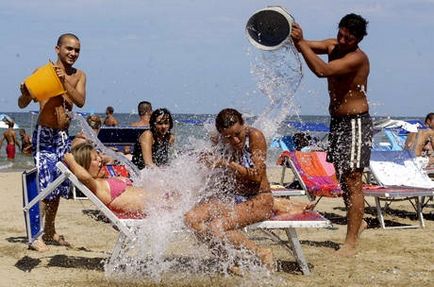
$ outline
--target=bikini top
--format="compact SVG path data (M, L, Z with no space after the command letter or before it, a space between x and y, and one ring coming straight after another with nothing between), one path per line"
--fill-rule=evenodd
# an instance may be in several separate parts
M112 201L118 197L125 191L128 186L132 186L132 182L128 178L125 180L120 179L120 178L113 177L111 178L107 178L106 180L109 185L110 188L111 200Z
M239 163L245 167L248 168L252 168L254 167L254 163L252 159L252 155L251 150L249 144L249 138L250 137L246 136L245 143L242 150L241 156L239 159Z

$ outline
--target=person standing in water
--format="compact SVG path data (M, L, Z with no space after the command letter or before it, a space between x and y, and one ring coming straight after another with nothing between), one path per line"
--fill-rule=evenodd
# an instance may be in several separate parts
M103 123L105 125L103 126L115 127L119 125L119 124L118 120L114 117L114 109L112 106L108 106L106 109L106 116Z
M296 23L293 24L291 35L295 45L304 58L311 71L319 78L327 78L330 101L329 112L331 116L329 140L329 146L326 159L334 164L341 186L344 192L344 201L347 208L347 232L344 244L336 253L343 256L352 256L356 254L360 233L368 226L363 219L364 213L364 195L362 189L362 175L364 168L369 165L373 128L366 94L370 65L368 57L360 48L359 44L367 33L367 22L362 16L351 13L343 17L339 22L337 37L320 41L309 41L304 39L303 31L300 25ZM323 54L328 55L328 62L323 61L318 55Z
M20 129L19 134L20 135L22 144L21 145L21 152L26 155L31 155L32 153L32 144L30 136L26 133L25 129Z
M141 101L138 105L137 110L138 108L139 121L130 123L130 126L137 127L149 127L150 118L153 111L152 109L152 105L150 102L146 101Z
M63 156L71 150L71 141L68 135L68 130L71 118L70 115L73 105L80 107L84 106L86 95L85 89L86 85L86 76L84 72L73 67L79 56L80 52L80 41L76 35L68 33L60 36L55 47L55 51L58 57L54 67L57 75L66 91L65 94L53 97L39 101L40 110L36 128L33 134L33 140L34 145L33 154L36 166L38 170L40 188L42 189L46 187L59 176L57 169L55 166L56 162L63 160ZM31 247L38 251L48 251L47 244L70 246L63 236L57 233L55 227L55 221L60 199L60 196L67 197L69 192L69 182L65 182L43 200L43 209L45 217L44 224L44 232L43 236L34 242ZM18 105L21 109L27 107L31 101L38 101L33 98L23 82L20 87L21 95L18 99Z
M15 124L14 122L10 120L5 120L6 124L8 125L8 129L3 133L3 137L0 141L0 155L1 153L1 148L3 144L4 139L7 143L6 148L6 155L8 160L14 160L16 153L15 144L20 150L20 146L18 141L16 137L16 134L13 128Z

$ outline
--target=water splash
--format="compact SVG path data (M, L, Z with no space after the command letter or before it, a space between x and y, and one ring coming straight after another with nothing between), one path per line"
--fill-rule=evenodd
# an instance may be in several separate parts
M298 52L292 43L290 42L281 48L273 51L265 51L249 48L248 52L251 60L251 73L256 78L258 88L268 100L268 104L253 124L253 126L263 131L267 140L275 136L280 124L291 114L298 114L298 108L294 100L295 93L301 82L303 76L301 60Z
M257 258L247 251L234 248L222 241L215 242L224 252L224 256L214 256L206 246L199 243L184 225L184 214L203 198L230 188L230 183L219 182L219 169L209 170L199 163L198 159L201 152L214 152L216 147L212 147L209 138L199 139L189 136L182 147L169 167L161 169L146 169L138 172L121 158L119 160L132 169L137 178L135 180L137 186L143 186L151 196L147 198L146 219L135 230L137 240L123 249L120 257L106 262L105 273L107 277L118 280L127 279L147 280L158 283L180 279L190 282L195 277L218 272L227 275L228 267L235 263L243 269L249 271L238 285L276 285L282 283L282 278L278 276L270 277L268 271L260 265ZM268 98L269 104L253 125L262 129L268 139L275 133L279 124L291 113L297 109L292 98L302 78L300 59L293 46L289 45L273 52L250 52L255 55L252 59L252 73L257 78L259 90ZM97 147L106 152L107 150L98 140L82 118L82 127L86 134L97 143ZM204 123L207 136L215 129L212 124Z

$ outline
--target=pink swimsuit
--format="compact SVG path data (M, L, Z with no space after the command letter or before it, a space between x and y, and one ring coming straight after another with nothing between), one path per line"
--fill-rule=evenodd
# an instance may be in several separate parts
M106 180L109 185L110 189L111 199L112 201L116 198L118 197L126 190L127 186L132 186L132 182L128 179L125 181L118 178L112 177L114 178L107 178Z

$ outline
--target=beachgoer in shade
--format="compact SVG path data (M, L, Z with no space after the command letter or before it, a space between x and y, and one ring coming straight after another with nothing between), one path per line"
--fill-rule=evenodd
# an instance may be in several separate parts
M57 75L66 91L65 94L53 97L39 101L40 110L37 125L33 135L33 154L36 166L38 169L40 188L44 188L58 177L59 173L55 165L57 162L62 160L65 153L69 152L71 145L71 141L68 135L68 129L71 118L69 113L75 105L82 108L85 102L86 94L85 90L86 84L86 76L84 72L73 67L79 56L80 52L80 41L76 35L68 33L69 34L62 34L58 39L55 51L58 57L54 67ZM55 227L55 221L59 204L60 196L68 197L69 191L69 184L65 182L43 200L43 208L45 216L44 225L44 233L41 239L36 240L31 247L40 251L44 251L48 250L46 243L51 244L69 246L70 244L65 240L63 236L57 233ZM32 97L23 82L20 87L22 93L18 100L18 105L21 109L27 107L31 101L38 101Z
M204 161L211 166L221 168L228 172L233 179L234 184L223 188L220 193L205 199L198 203L195 207L185 214L185 222L195 233L198 239L208 243L212 251L217 254L222 250L216 250L214 244L215 240L226 241L235 247L248 249L259 258L263 265L271 271L274 267L274 260L270 249L259 246L247 237L242 231L245 226L268 219L272 216L273 200L267 176L265 163L267 147L263 133L257 129L246 125L240 113L233 109L224 109L216 116L216 127L219 134L218 142L224 145L230 151L228 157L203 157ZM236 266L231 266L230 271L236 272ZM217 140L214 136L213 141Z
M106 126L113 127L120 125L119 124L118 120L114 117L113 112L114 114L114 109L112 106L108 106L106 109L106 116L103 123L105 127Z
M153 112L150 119L150 130L147 130L142 133L134 147L132 162L141 170L145 167L164 166L169 164L169 147L174 144L175 137L171 132L173 125L173 121L171 113L166 108L160 108Z
M139 103L137 108L138 110L138 114L140 118L139 121L130 123L130 126L137 127L149 127L149 123L152 112L153 112L151 103L147 101L143 101Z
M16 147L17 145L20 150L20 146L18 141L16 137L16 134L13 128L15 124L14 122L9 120L5 120L6 124L8 125L8 129L3 133L3 136L0 141L0 155L1 153L1 148L3 144L3 142L5 139L7 144L6 147L6 155L8 160L14 160L15 158L16 152L15 145Z
M26 155L31 155L32 153L32 144L30 136L26 133L25 129L20 129L19 134L21 138L21 152Z
M344 192L344 199L347 209L347 232L344 244L336 253L340 255L349 256L356 255L360 232L368 225L363 221L364 209L364 195L362 189L362 176L364 168L369 165L373 129L366 94L368 77L370 68L368 56L359 48L359 44L366 34L367 22L361 15L349 14L340 19L337 38L318 41L309 41L304 39L303 32L299 24L294 23L291 34L294 44L305 60L308 66L315 75L321 78L327 78L330 101L329 110L331 117L329 140L329 147L327 155L328 161L333 162L342 188ZM328 62L323 61L317 54L328 54Z

